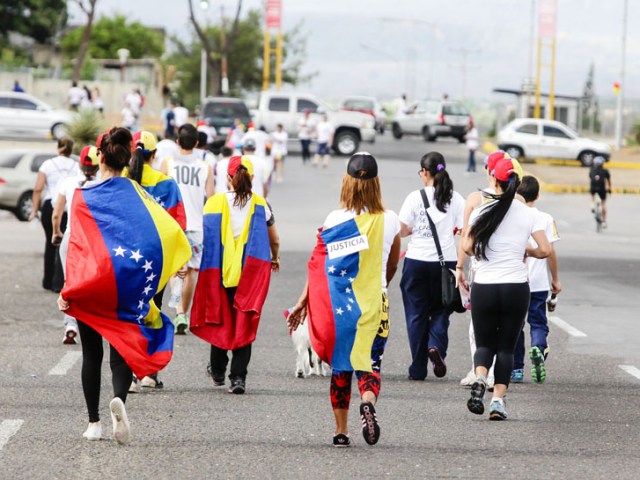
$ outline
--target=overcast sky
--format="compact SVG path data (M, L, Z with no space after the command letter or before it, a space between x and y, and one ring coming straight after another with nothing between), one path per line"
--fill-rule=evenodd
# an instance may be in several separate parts
M305 72L318 72L311 83L300 88L332 100L351 94L372 95L388 99L406 92L411 98L438 97L445 91L453 98L463 96L491 100L493 87L518 88L529 72L531 0L283 0L283 27L285 31L302 21L308 39ZM612 83L620 79L623 0L558 0L556 71L556 94L580 95L591 62L595 63L596 93L602 97L613 96ZM161 26L171 33L186 37L191 35L187 0L97 0L98 15L111 15L117 12L150 26ZM629 0L626 71L627 98L640 98L640 1ZM228 16L233 14L236 0L209 0L210 6L203 18L215 21L223 5ZM262 8L265 3L260 0L244 0L243 9ZM549 72L543 70L542 89L548 90ZM83 21L77 10L70 6L73 22ZM194 0L194 7L199 9L200 0ZM535 76L535 65L530 70Z

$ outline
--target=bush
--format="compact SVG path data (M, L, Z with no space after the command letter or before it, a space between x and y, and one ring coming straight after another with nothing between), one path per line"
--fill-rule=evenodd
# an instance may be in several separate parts
M74 153L79 154L82 148L87 145L94 145L99 134L104 130L104 120L101 114L97 110L91 109L82 109L75 114L72 121L67 128L67 134L74 142Z

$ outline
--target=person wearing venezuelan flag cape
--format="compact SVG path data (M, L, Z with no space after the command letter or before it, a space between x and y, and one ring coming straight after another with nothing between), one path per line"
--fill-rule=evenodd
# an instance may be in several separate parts
M263 305L267 296L271 272L279 272L279 240L272 213L264 198L252 192L253 166L250 160L243 156L235 156L230 159L227 169L227 179L231 188L229 192L217 194L209 198L204 208L204 218L203 255L190 318L190 331L211 345L209 371L215 386L224 386L228 361L228 350L232 351L229 378L231 382L228 393L241 394L245 393L247 370L251 355L252 344L255 339Z
M104 338L110 345L110 362L114 395L109 405L113 427L113 437L120 445L130 441L130 428L125 404L133 372L139 379L165 368L172 356L174 328L170 319L161 313L152 298L190 258L191 251L187 238L177 222L139 185L120 174L131 158L131 134L126 128L113 128L102 136L99 149L99 157L102 183L75 190L71 212L72 225L67 256L65 285L57 301L59 309L77 319L82 346L82 385L89 416L89 426L82 436L88 440L98 440L103 436L99 410Z
M348 412L350 401L352 377L355 370L361 399L360 410L364 440L371 445L378 443L380 431L375 408L381 386L381 362L389 332L389 321L387 287L397 269L400 252L400 224L397 214L383 208L377 161L368 152L355 153L348 162L347 171L343 177L340 198L340 208L330 213L318 235L317 244L308 263L308 280L297 304L291 309L288 319L289 328L296 329L308 317L311 342L320 359L332 366L330 393L336 428L332 443L336 447L348 447L353 444L348 432Z

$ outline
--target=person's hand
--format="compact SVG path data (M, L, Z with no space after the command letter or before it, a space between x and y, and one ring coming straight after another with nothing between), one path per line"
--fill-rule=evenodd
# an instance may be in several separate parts
M272 259L271 262L271 271L274 272L279 272L280 270L280 260L278 256L276 259Z
M304 303L298 302L292 309L287 319L287 323L290 329L294 331L301 325L303 324L306 318L307 314L307 307L306 302Z
M468 284L465 277L464 271L461 269L456 269L455 274L456 282L456 286L457 288L461 288L466 291L468 292L469 288Z
M28 218L29 223L30 222L37 218L37 212L34 208Z
M60 311L64 311L68 310L69 306L69 302L64 299L61 294L60 294L57 300L57 304Z
M185 278L188 272L188 268L187 265L184 265L175 275L180 278L183 279Z
M52 245L56 247L60 246L61 243L63 238L62 235L60 235L55 233L52 235L52 239L51 241Z
M551 290L552 294L556 294L556 295L560 293L562 289L561 284L559 280L555 280L557 281L552 281Z

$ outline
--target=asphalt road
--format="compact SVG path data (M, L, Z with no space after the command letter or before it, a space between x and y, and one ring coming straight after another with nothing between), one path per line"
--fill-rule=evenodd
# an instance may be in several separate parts
M305 277L305 265L314 242L314 232L336 203L345 160L335 158L329 169L303 168L294 154L286 162L285 183L274 185L271 198L282 240L282 271L274 276L254 350L245 396L228 395L224 389L214 389L205 374L209 346L192 335L176 338L173 361L162 374L165 389L131 395L127 402L133 438L127 447L118 447L111 439L108 406L111 392L108 358L104 360L102 406L104 440L90 443L81 438L87 422L80 380L80 346L62 346L62 319L55 307L55 295L41 290L43 233L0 211L0 478L58 479L79 478L485 478L636 479L640 465L639 379L621 369L620 365L640 368L638 309L639 226L636 196L612 197L609 229L597 235L585 196L546 194L538 205L556 217L562 239L558 246L563 289L555 315L565 324L552 323L547 383L535 386L530 379L509 389L507 422L491 422L466 411L467 390L457 384L470 368L467 315L452 316L447 377L418 383L405 380L409 354L397 277L390 287L392 332L383 363L383 389L377 408L383 433L379 445L369 448L359 434L358 401L352 403L350 426L357 447L337 450L330 446L333 429L327 378L294 379L295 355L280 311L294 303ZM379 158L385 205L397 211L408 191L418 188L418 158L431 148L444 152L457 190L464 195L484 185L484 173L464 176L465 146L445 140L429 145L417 138L396 142L387 135L366 148ZM66 374L51 375L52 369L66 366Z

